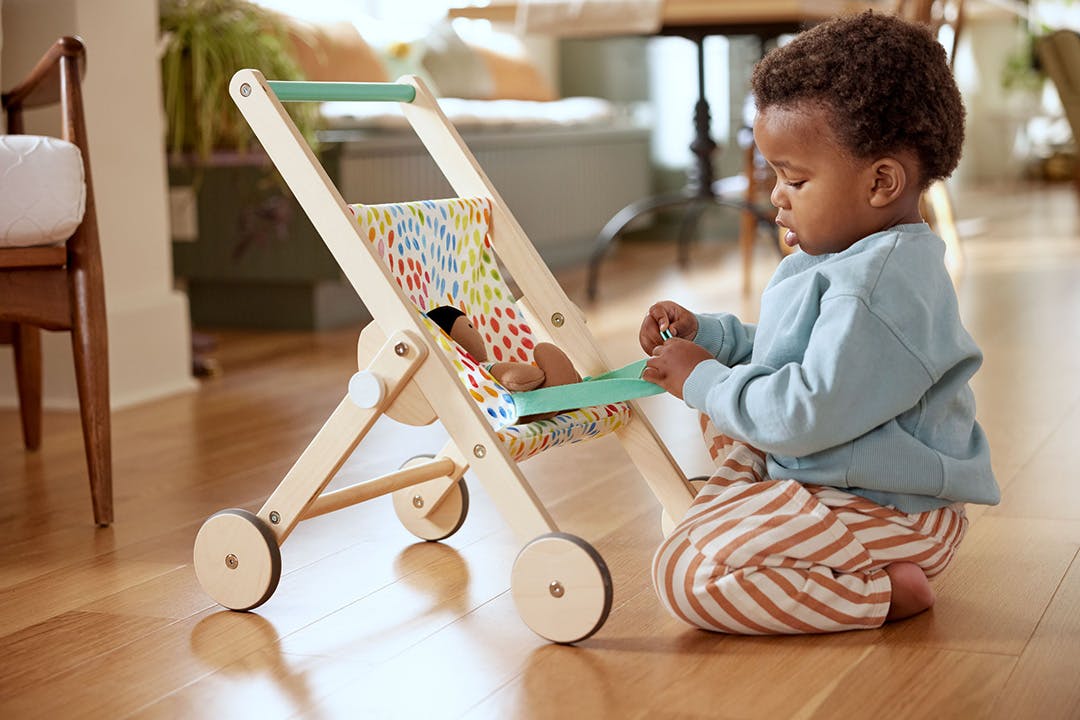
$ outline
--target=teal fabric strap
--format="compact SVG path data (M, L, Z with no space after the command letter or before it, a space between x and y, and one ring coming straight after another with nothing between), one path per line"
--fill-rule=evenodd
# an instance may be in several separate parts
M529 415L617 403L649 396L664 392L662 387L640 378L647 360L641 360L634 363L598 376L583 379L581 383L543 388L527 392L511 393L519 417Z

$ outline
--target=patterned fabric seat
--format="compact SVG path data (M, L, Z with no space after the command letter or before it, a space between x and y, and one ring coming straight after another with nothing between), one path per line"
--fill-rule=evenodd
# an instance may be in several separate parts
M491 246L491 204L487 198L458 198L379 205L349 205L365 238L370 242L443 350L451 360L461 380L479 406L513 459L519 462L548 448L607 434L628 423L632 410L627 402L567 411L551 419L516 425L518 414L513 397L483 367L424 314L439 306L453 306L464 312L484 338L491 361L531 362L536 339L505 282Z

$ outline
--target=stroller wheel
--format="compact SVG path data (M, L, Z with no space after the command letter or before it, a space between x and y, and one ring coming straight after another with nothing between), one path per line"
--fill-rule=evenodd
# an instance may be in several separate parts
M214 514L204 522L197 535L194 546L194 566L197 578L206 593L226 608L243 611L252 609L264 603L275 591L281 575L281 559L279 546L272 530L255 514L243 509L227 509Z
M671 518L669 514L665 510L661 510L661 524L662 532L665 538L669 536L674 530L678 522L677 520ZM696 495L707 482L709 478L706 476L692 477L689 481L694 490Z
M578 537L564 533L551 533L535 538L522 549L514 562L511 578L511 592L519 614L525 623L540 636L555 643L570 644L586 639L598 630L605 622L612 605L613 591L610 573L601 556L590 544Z
M438 499L446 485L446 477L436 479L397 491L392 494L393 507L402 525L415 536L426 541L438 541L448 538L460 529L467 516L469 505L469 492L463 479L459 479L433 510L429 505ZM402 468L432 460L435 455L418 455L405 462Z

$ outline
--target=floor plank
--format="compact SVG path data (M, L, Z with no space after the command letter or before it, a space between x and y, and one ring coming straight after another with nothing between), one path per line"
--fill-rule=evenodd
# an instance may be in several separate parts
M882 631L891 642L944 649L1018 656L1023 650L1052 600L1054 592L1080 547L1080 523L1037 519L1002 518L986 514L971 527L950 567L932 583L939 599L931 611L900 624L888 626Z
M1002 701L995 709L993 717L1004 720L1023 716L1043 718L1048 720L1080 717L1080 674L1077 670L1076 650L1080 645L1080 629L1076 620L1080 615L1080 555L1075 559L1032 638L1020 656L1018 664L1002 690Z

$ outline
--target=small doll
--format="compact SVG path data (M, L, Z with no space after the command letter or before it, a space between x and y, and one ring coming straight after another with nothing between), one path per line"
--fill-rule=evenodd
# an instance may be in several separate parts
M440 306L425 313L476 361L484 367L500 385L512 392L522 392L547 387L576 383L581 381L581 377L564 352L553 344L544 342L537 343L533 351L533 364L525 362L497 362L489 365L486 347L482 337L462 311L452 306ZM553 417L559 412L540 414L520 417L518 423L526 423Z

